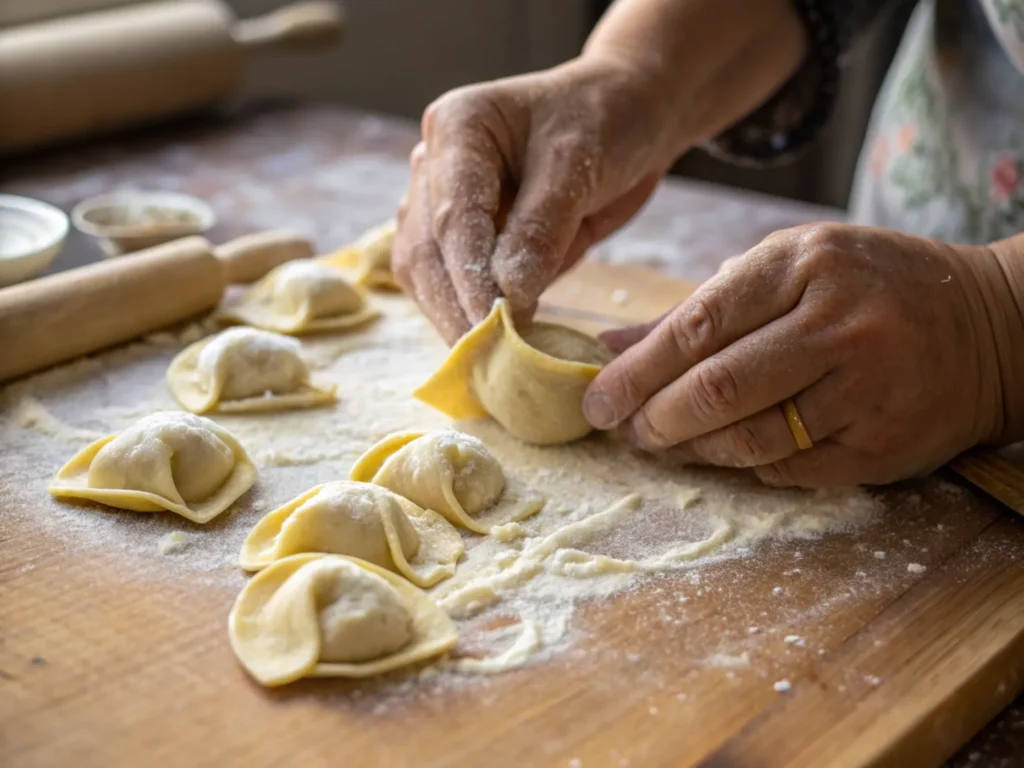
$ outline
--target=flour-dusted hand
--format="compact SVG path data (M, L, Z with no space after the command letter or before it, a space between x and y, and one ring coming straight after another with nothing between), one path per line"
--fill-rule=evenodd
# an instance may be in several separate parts
M886 231L826 223L775 233L720 273L655 325L609 333L604 340L622 353L590 386L584 404L586 415L597 428L620 427L627 439L644 450L672 452L686 462L752 468L766 483L777 485L824 486L883 483L928 472L971 445L1021 439L1020 401L1021 363L1012 343L1021 319L994 247L956 247ZM780 406L791 397L814 444L800 451Z
M432 104L423 118L423 142L413 151L411 183L398 215L399 228L394 247L395 277L450 342L487 314L498 296L506 296L518 313L529 313L541 292L591 246L626 222L645 201L677 152L678 137L665 135L668 122L654 91L635 68L608 60L578 60L549 71L456 89Z

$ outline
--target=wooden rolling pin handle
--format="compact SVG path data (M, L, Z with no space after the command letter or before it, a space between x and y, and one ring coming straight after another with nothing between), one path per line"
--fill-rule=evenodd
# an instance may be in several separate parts
M340 39L345 29L345 16L340 4L327 0L310 0L292 4L266 15L236 22L232 29L232 39L248 51L269 51L314 49L332 45Z
M214 248L214 253L220 261L223 272L225 284L242 283L249 283L259 279L276 266L291 260L312 258L314 254L312 243L307 239L289 231L267 231L244 236Z

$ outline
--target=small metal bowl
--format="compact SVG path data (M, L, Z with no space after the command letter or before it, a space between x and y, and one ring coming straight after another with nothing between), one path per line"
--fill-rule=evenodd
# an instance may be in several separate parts
M72 219L77 229L87 234L97 237L108 256L117 256L160 244L183 237L204 233L212 227L216 218L212 209L202 200L185 194L173 192L125 190L92 197L78 204L72 211Z
M35 199L12 195L0 194L0 286L10 285L31 278L46 269L62 248L69 229L68 218L59 208Z

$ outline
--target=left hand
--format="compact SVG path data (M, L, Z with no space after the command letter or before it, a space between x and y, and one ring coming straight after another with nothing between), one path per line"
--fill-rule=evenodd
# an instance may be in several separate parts
M753 468L766 484L813 487L885 483L931 471L971 445L998 439L1004 428L997 331L993 326L985 275L999 267L988 247L954 247L885 230L821 223L776 233L721 271L667 315L649 325L609 332L603 340L622 354L599 374L584 397L584 413L598 429L619 426L628 441L647 451L669 451L688 463ZM815 445L799 451L780 406L792 398Z

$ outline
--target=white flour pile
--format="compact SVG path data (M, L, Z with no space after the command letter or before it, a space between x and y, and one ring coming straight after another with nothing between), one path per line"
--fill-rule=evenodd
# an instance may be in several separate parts
M337 384L339 400L333 407L273 414L213 416L242 442L261 470L258 484L232 510L203 527L169 514L118 512L95 506L59 504L45 490L52 475L76 451L95 438L119 430L152 411L176 408L164 380L167 365L176 352L205 332L196 324L177 334L162 333L110 353L77 362L7 387L0 394L0 439L3 445L0 496L10 524L56 539L83 558L100 549L124 560L124 579L187 579L234 593L245 581L235 559L246 533L263 514L318 483L345 478L354 460L369 446L392 431L445 427L447 420L409 395L441 362L447 350L412 304L400 297L374 297L385 317L362 331L303 340L304 353L320 378ZM701 585L700 568L729 558L756 557L768 539L808 538L869 523L877 510L871 495L857 491L818 493L769 491L740 474L671 470L634 455L608 438L591 438L569 446L540 448L519 443L490 421L458 425L485 441L513 478L541 491L549 500L544 510L532 519L502 527L490 538L466 534L467 553L455 577L431 590L436 600L458 620L465 640L439 673L446 675L495 672L569 651L580 632L572 621L576 606L633 589L663 590L666 600L680 601ZM664 578L675 578L682 587L670 589Z

